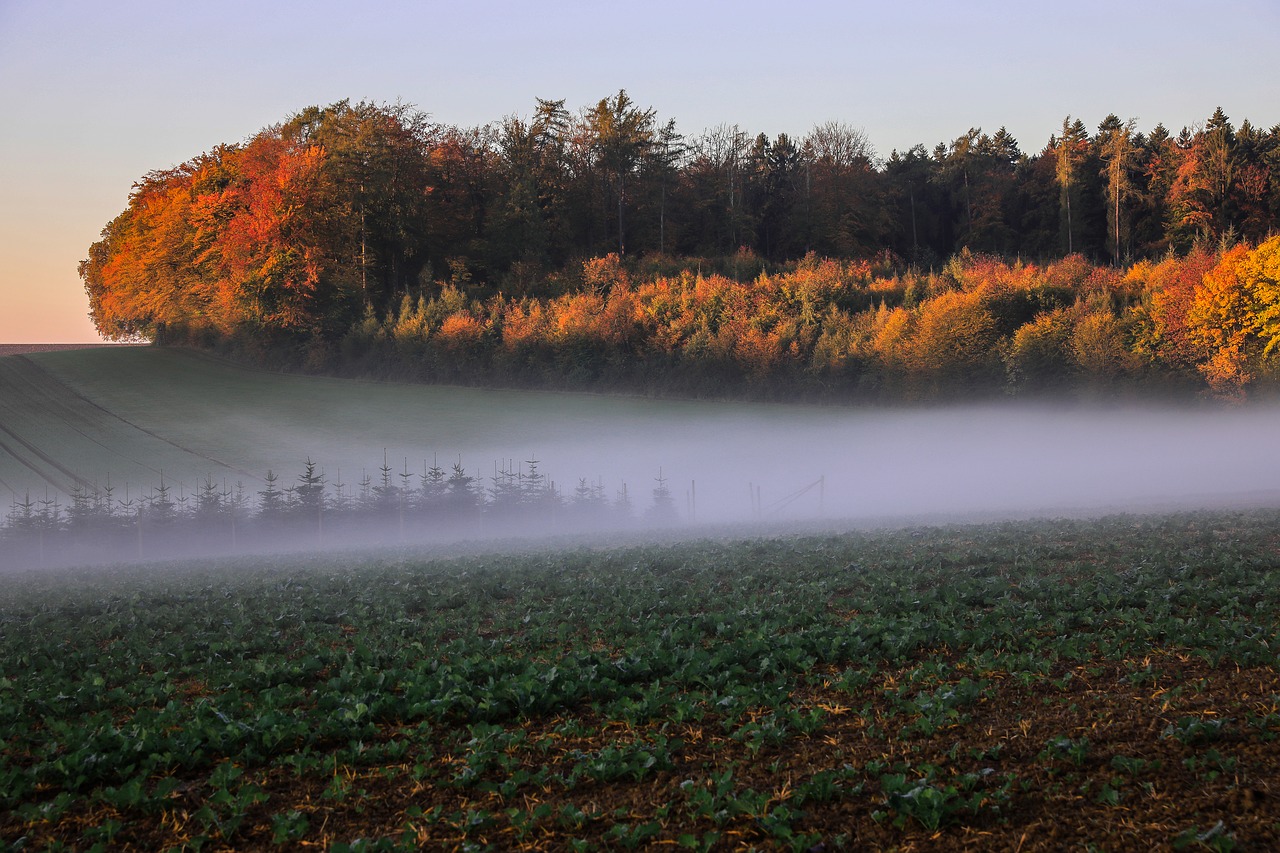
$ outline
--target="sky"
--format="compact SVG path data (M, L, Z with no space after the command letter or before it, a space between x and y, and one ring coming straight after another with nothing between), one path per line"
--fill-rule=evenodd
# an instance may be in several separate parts
M170 168L222 143L238 142L308 106L350 99L414 104L440 123L469 127L531 112L537 98L565 99L573 111L622 90L691 137L723 123L754 133L801 135L831 119L862 129L882 157L919 143L931 148L977 126L991 133L1005 125L1028 154L1040 151L1067 114L1094 128L1111 112L1147 131L1159 122L1174 131L1202 122L1220 105L1237 126L1245 117L1264 128L1280 122L1280 4L1272 0L1112 0L959 2L938 0L816 2L660 0L626 3L572 0L297 2L0 0L0 343L97 341L77 267L106 224L126 207L131 184L151 170Z

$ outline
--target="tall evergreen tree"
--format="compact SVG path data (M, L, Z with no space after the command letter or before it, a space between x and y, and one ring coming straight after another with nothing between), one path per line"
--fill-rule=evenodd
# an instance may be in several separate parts
M616 218L617 250L620 256L626 254L626 210L630 183L655 139L655 109L643 110L636 106L624 90L620 90L615 97L601 99L586 117L591 134L597 164L609 184L612 196L616 203Z
M1061 136L1054 143L1056 162L1056 176L1060 188L1061 220L1064 238L1064 249L1069 255L1077 251L1076 240L1080 210L1079 169L1088 143L1088 136L1083 122L1077 118L1073 123L1069 114L1063 121ZM1075 213L1073 218L1073 203L1075 208Z
M1104 164L1104 172L1107 183L1108 211L1107 219L1113 263L1120 264L1123 255L1121 244L1122 237L1127 231L1127 210L1123 207L1135 193L1132 175L1138 153L1133 140L1135 121L1122 122L1112 113L1101 123L1096 139L1099 155Z

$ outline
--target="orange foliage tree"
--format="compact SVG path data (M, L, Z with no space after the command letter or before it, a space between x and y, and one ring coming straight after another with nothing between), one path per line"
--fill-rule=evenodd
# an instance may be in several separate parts
M1199 246L1184 258L1168 257L1155 264L1145 261L1135 264L1126 276L1146 294L1140 313L1137 351L1166 368L1178 372L1195 371L1195 366L1207 357L1206 345L1193 334L1188 322L1188 316L1204 276L1217 262L1217 255Z
M908 369L934 393L949 394L972 390L990 382L999 365L995 344L997 339L995 320L986 307L980 292L947 292L922 304L918 310L907 358Z
M1280 238L1273 237L1254 249L1238 246L1224 253L1218 263L1204 275L1187 316L1190 335L1207 350L1208 357L1199 367L1210 387L1222 396L1239 397L1256 378L1277 373L1276 354L1280 346L1280 249Z
M634 268L607 257L585 261L582 278L593 285L550 298L494 296L483 302L468 297L463 286L442 283L436 297L403 298L399 309L381 320L370 312L344 341L344 351L360 366L424 378L606 388L628 387L721 395L923 398L976 394L1117 393L1178 388L1193 379L1215 393L1237 395L1274 376L1280 342L1276 273L1280 242L1270 241L1255 249L1240 247L1221 256L1205 251L1121 270L1092 266L1076 256L1044 266L1007 262L984 256L963 256L938 274L905 272L889 282L859 265L813 259L745 281L690 271L633 282ZM891 304L887 294L902 293L904 304Z

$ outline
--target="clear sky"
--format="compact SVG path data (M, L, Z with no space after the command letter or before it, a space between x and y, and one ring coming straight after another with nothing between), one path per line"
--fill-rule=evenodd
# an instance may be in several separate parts
M865 130L878 153L952 140L971 127L1008 128L1026 152L1040 151L1068 113L1094 128L1109 113L1136 119L1142 131L1162 122L1173 131L1203 121L1220 105L1236 124L1246 118L1265 128L1280 122L1280 4L1274 0L1062 0L770 2L516 0L315 2L126 0L0 0L0 342L96 341L76 267L107 222L124 209L131 184L149 170L168 168L223 142L237 142L307 106L345 99L412 103L443 123L472 126L531 111L536 97L565 98L573 111L622 89L691 136L724 122L751 132L802 134L833 118Z

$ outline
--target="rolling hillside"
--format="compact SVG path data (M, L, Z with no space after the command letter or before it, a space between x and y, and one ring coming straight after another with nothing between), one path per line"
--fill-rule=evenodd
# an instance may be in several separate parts
M77 485L91 486L112 477L117 483L158 481L165 467L175 472L203 466L211 474L236 473L233 467L175 443L119 415L80 392L77 388L50 372L34 357L22 355L0 358L0 487L17 494L29 491L38 494L49 488L65 494ZM89 356L76 352L75 357L82 360Z
M160 479L189 492L204 476L257 489L270 468L288 484L309 457L322 465L333 483L340 478L352 489L365 472L377 478L384 459L397 471L419 472L434 459L446 467L460 458L465 467L482 477L510 459L516 466L535 456L552 476L603 478L612 490L628 477L645 488L660 466L688 462L687 452L674 450L676 442L719 432L715 426L747 415L755 424L784 417L790 410L564 394L405 385L289 375L249 369L193 351L132 347L31 353L0 358L0 489L14 495L51 489L66 493L78 483L152 488Z
M486 485L499 467L518 469L532 460L569 495L582 477L601 484L611 497L625 485L638 510L646 506L660 470L668 478L679 508L703 521L785 516L1021 515L1280 502L1280 459L1272 450L1280 428L1280 408L999 405L894 409L715 403L386 383L302 376L250 369L194 351L145 347L108 347L0 356L0 500L111 483L119 497L149 492L164 479L176 496L191 495L203 478L256 493L270 468L285 486L295 482L308 457L321 467L331 488L340 483L353 495L365 475L378 482L384 460L393 473L416 475L434 460L447 469L457 461ZM785 499L821 478L826 486L792 505Z

